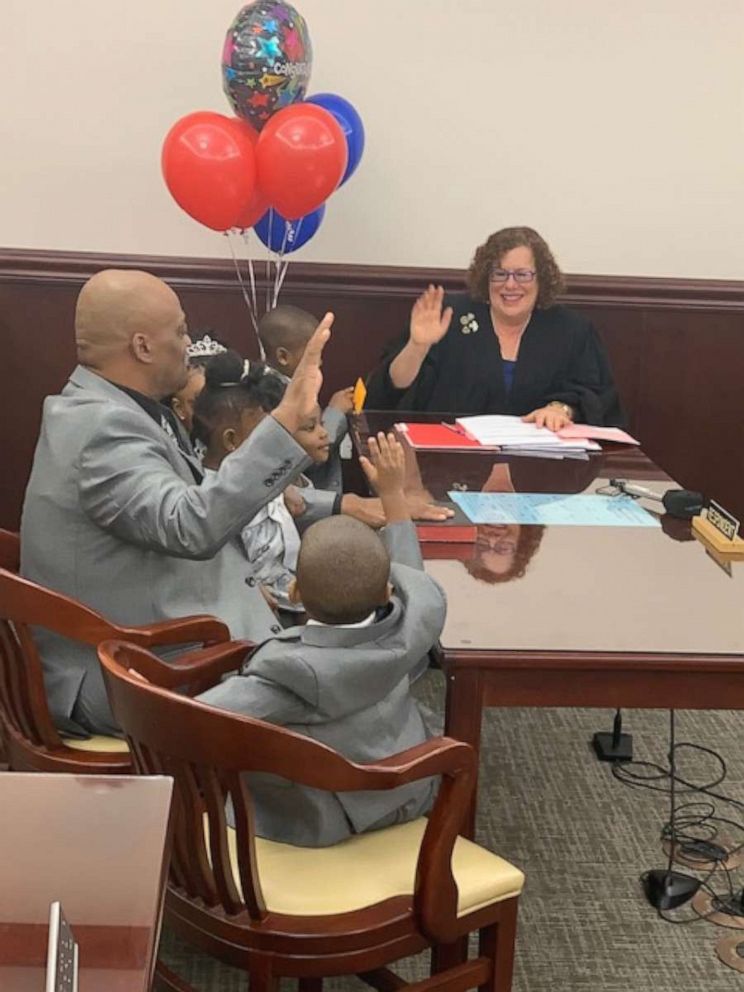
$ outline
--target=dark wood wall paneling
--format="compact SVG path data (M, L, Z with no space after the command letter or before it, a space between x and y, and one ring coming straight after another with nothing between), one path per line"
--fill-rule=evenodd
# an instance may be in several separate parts
M744 421L740 380L744 364L744 282L569 275L565 302L587 313L600 330L608 347L632 432L639 437L646 451L683 485L712 494L739 516L744 516ZM16 528L38 428L43 397L60 390L74 363L73 326L74 303L81 284L93 273L105 267L142 267L168 281L180 295L192 330L211 328L224 341L250 357L256 357L255 341L232 261L12 250L0 250L0 327L3 373L2 458L4 470L0 475L0 526ZM375 364L385 343L405 328L412 300L429 281L441 282L449 291L463 288L463 271L291 262L281 298L318 314L333 309L337 319L324 368L326 393L351 383Z

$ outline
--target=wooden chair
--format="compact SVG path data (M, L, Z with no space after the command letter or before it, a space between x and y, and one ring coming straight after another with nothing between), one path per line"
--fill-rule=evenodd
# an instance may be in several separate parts
M299 977L301 992L321 992L323 976L358 974L372 987L389 992L407 985L386 966L407 956L432 948L432 977L410 987L418 992L454 992L478 986L481 992L508 992L511 986L518 899L524 882L521 871L457 833L469 806L475 778L475 756L470 745L440 737L373 765L357 765L316 741L257 720L222 711L173 692L176 675L148 651L116 640L99 645L99 653L114 714L128 738L137 773L174 776L174 840L165 913L171 925L191 944L249 973L251 992L274 992L280 977ZM442 776L438 797L430 817L353 837L330 848L302 848L258 838L254 835L252 804L243 772L271 773L310 787L332 791L385 790L434 775ZM160 989L182 992L190 987L161 964L158 970ZM465 938L473 931L479 932L479 957L466 961ZM226 824L225 798L232 798L236 828Z
M0 529L0 567L14 573L18 573L20 566L20 537L18 533Z
M190 672L198 672L200 661L215 656L234 658L233 668L240 663L235 642L231 643L227 626L213 617L199 616L159 623L145 627L127 627L114 624L96 612L70 598L42 587L0 567L0 727L5 738L6 759L11 770L111 774L131 772L132 762L126 741L117 738L98 736L85 740L62 739L52 721L47 702L40 659L29 627L37 625L69 638L95 647L102 640L113 637L123 637L134 643L149 647L195 643L215 646L185 654L172 663L179 671L179 680L187 682ZM10 561L12 547L5 531L0 536L0 555L5 563ZM250 645L242 644L243 656Z

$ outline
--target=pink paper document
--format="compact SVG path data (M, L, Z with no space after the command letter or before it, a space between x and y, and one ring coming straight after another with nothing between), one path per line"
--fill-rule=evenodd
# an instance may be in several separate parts
M639 441L620 428L612 427L604 427L580 424L572 424L557 431L560 438L568 439L587 439L635 445L639 445Z

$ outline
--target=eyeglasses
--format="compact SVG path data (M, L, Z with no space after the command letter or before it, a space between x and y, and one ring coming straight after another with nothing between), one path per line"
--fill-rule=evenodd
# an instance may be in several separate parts
M524 284L532 282L536 275L536 271L524 268L511 270L501 269L496 269L492 270L489 277L490 282L499 284L504 283L512 276L517 283Z

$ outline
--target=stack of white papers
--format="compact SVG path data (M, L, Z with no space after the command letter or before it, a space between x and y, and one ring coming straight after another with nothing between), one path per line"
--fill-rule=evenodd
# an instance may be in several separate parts
M466 434L485 446L498 446L502 451L555 457L587 458L586 452L602 450L597 442L584 438L563 438L546 428L539 428L533 423L523 422L520 417L501 415L478 416L458 418L456 423Z

